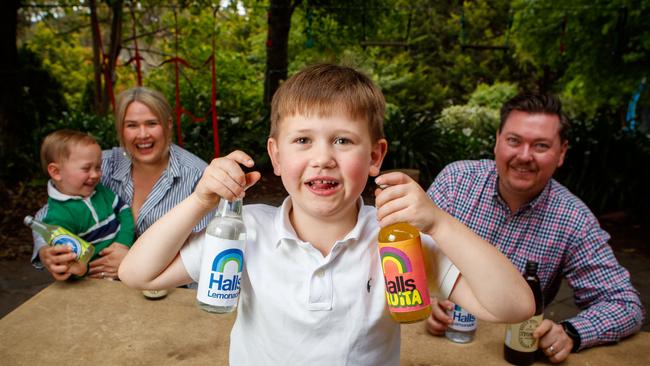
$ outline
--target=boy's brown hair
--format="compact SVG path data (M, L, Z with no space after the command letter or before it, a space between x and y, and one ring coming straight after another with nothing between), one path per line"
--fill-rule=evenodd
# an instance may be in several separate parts
M330 64L318 64L304 69L295 74L284 82L278 89L272 99L270 136L276 138L281 120L287 117L298 114L309 116L315 114L319 116L328 116L337 111L342 111L354 120L367 122L372 140L376 141L384 137L383 126L385 107L385 99L380 89L364 74L352 68Z
M79 131L67 129L63 129L51 133L46 136L41 146L40 153L41 166L46 175L48 175L48 165L53 162L63 163L71 154L70 147L80 144L87 145L95 144L99 145L96 139L89 135Z

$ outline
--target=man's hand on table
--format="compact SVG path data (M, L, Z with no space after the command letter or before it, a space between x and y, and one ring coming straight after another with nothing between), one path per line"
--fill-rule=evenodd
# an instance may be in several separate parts
M539 340L538 346L544 353L552 363L559 363L564 361L569 355L574 345L573 341L566 333L563 326L545 318L532 335ZM426 321L426 328L429 333L435 336L444 336L447 328L453 321L446 311L453 309L453 303L448 300L443 300L439 301L436 297L431 299L432 313Z
M548 319L544 319L534 332L533 336L539 339L539 347L552 363L559 363L565 360L570 354L574 344L573 340L567 335L562 325L556 323Z

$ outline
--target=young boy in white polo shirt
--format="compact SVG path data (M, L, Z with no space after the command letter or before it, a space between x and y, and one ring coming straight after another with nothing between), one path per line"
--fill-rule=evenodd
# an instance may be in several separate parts
M267 146L275 174L280 176L289 195L280 208L266 205L244 205L243 215L247 230L246 261L241 281L241 293L236 321L231 333L230 365L399 365L400 326L389 317L386 305L382 273L376 241L379 228L397 222L409 222L437 242L440 286L447 296L482 319L500 322L517 322L529 317L534 310L532 294L521 275L496 249L433 204L418 184L399 172L376 177L376 183L390 187L376 192L376 208L364 205L360 196L369 176L377 176L388 146L383 136L384 97L368 77L350 68L331 65L317 65L303 70L284 82L273 98L270 135ZM244 196L245 189L259 181L260 172L244 173L240 165L253 168L253 160L241 150L214 160L205 171L194 193L152 226L139 238L120 266L119 276L126 285L141 288L169 288L199 279L203 233L191 234L193 226L223 198L230 200Z

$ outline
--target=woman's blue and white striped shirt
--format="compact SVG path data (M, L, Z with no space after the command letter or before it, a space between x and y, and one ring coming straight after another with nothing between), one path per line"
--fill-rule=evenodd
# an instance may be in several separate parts
M135 227L135 237L138 237L157 220L192 193L202 174L207 165L204 161L188 151L172 143L170 147L170 157L167 169L162 174L147 197L139 212ZM130 205L133 200L133 183L131 171L131 160L121 147L116 147L102 152L102 183ZM39 234L34 234L34 248L31 262L37 267L42 267L37 253L40 248L46 244ZM198 223L193 230L197 232L206 227L216 211L213 210ZM36 219L42 219L47 212L47 204L36 213Z

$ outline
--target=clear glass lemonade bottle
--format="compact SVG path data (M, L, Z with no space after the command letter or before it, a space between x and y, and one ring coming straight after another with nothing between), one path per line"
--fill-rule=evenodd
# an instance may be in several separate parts
M431 309L427 277L426 267L429 262L423 254L419 230L406 223L397 223L386 227L380 230L378 237L380 257L385 283L386 298L391 316L395 321L402 323L411 323L426 319L431 313Z
M246 230L242 216L242 199L237 199L231 202L221 198L216 215L207 227L202 252L202 258L200 275L197 292L197 301L200 308L206 311L216 313L228 313L236 309L240 291L240 281L244 263L244 253L246 237Z
M24 218L23 222L42 237L50 246L61 245L66 245L70 247L76 256L75 260L81 263L87 264L92 257L95 249L93 245L77 236L61 226L44 223L29 215Z

